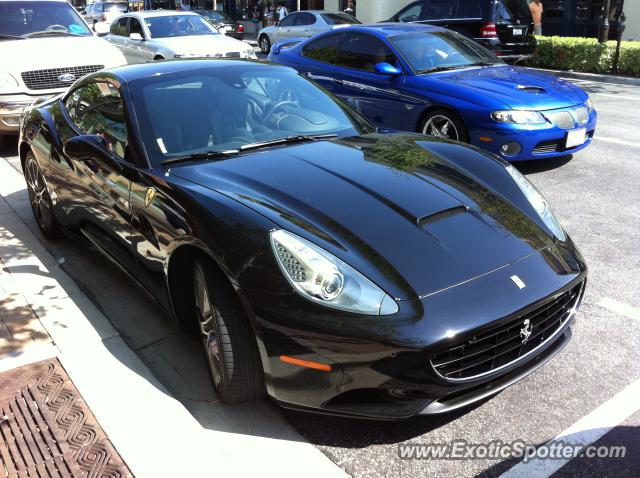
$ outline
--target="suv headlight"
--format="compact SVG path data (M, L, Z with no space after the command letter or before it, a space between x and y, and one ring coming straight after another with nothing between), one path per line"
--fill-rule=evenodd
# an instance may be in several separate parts
M4 72L0 72L0 91L15 91L19 86L19 84L15 78L9 73Z
M542 114L536 111L512 110L504 110L502 111L494 111L491 115L494 120L502 123L525 124L543 124L547 121Z
M550 208L548 203L538 189L523 175L512 165L508 165L506 168L508 172L545 224L559 240L563 241L566 239L566 235Z
M270 233L272 247L281 269L293 288L308 299L326 306L355 313L373 315L389 315L398 312L398 305L393 299L368 279L344 262L316 245L294 234L284 230L277 230Z

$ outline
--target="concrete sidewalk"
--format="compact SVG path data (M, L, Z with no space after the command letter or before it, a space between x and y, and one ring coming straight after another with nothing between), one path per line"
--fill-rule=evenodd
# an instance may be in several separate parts
M0 159L0 256L3 265L0 275L0 369L6 369L56 355L114 445L134 474L141 477L186 476L258 476L297 477L302 473L311 477L346 476L343 472L319 451L303 439L283 419L279 426L287 433L274 429L274 436L286 436L282 439L225 431L229 427L204 427L183 404L174 397L127 344L119 332L87 296L78 284L63 271L58 261L43 245L28 216L29 204L23 178L6 160Z

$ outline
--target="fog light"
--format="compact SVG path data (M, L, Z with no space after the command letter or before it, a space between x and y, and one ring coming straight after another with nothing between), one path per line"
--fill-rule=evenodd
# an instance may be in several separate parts
M500 149L502 155L507 156L514 156L520 153L522 149L521 145L517 142L509 142L503 144Z

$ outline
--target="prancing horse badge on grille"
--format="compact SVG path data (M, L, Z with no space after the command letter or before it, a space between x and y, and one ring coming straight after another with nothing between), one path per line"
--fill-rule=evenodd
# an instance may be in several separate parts
M516 275L514 275L509 278L519 287L517 288L522 289L526 287L526 284Z
M532 332L532 326L530 322L530 319L525 319L523 323L523 327L520 329L520 333L519 334L522 339L522 344L525 344L529 338Z

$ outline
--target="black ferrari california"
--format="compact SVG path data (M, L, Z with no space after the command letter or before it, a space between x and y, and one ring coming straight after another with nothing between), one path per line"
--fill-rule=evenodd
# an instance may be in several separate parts
M586 264L537 189L508 163L469 145L418 135L379 131L350 107L287 67L245 61L201 60L164 62L105 70L81 78L64 94L30 108L22 119L19 151L33 211L44 236L52 239L62 231L82 240L118 265L185 327L201 339L218 398L231 404L267 395L282 405L335 414L385 419L446 412L490 396L535 370L562 349L571 337L570 326L582 298L586 279Z

